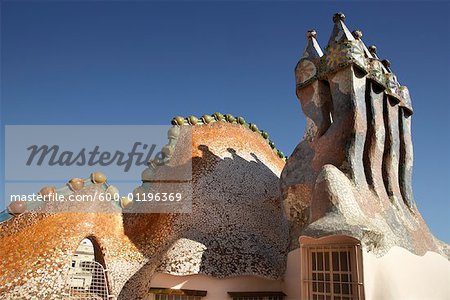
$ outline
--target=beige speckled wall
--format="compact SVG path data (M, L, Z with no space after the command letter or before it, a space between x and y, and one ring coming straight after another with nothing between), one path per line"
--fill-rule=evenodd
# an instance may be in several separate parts
M61 299L67 272L73 253L82 239L89 237L94 240L101 260L108 270L109 291L120 299L144 299L149 297L150 282L156 268L162 273L183 275L190 274L205 274L216 277L251 275L279 279L283 276L285 265L285 252L287 248L287 229L279 196L278 177L285 163L260 135L241 125L222 122L194 127L192 141L193 181L193 214L54 213L56 214L28 212L0 224L0 299ZM92 194L103 192L101 185L93 185L77 192L81 194Z

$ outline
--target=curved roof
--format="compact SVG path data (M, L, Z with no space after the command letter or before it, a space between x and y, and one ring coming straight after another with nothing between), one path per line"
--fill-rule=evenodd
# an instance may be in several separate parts
M279 177L284 163L268 144L259 132L255 132L239 124L221 121L192 127L192 180L193 198L191 214L179 214L172 225L173 244L163 258L158 268L159 272L177 275L202 274L218 277L227 277L241 275L256 275L268 278L280 278L284 272L288 241L288 227L282 208L279 185Z

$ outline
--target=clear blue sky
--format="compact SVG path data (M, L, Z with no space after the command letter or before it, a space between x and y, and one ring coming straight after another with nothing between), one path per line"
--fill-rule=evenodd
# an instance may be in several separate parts
M347 17L346 23L350 29L362 29L366 45L377 44L380 57L389 59L401 83L409 86L415 110L413 117L413 135L415 160L414 191L418 206L433 232L441 239L450 242L450 198L448 189L450 184L449 93L450 76L449 59L450 47L449 2L328 2L260 1L242 2L232 1L198 2L119 2L3 1L1 5L1 109L2 139L4 124L168 124L173 116L219 112L243 116L269 132L270 136L284 153L290 154L303 135L305 120L296 97L293 69L304 48L306 29L317 29L319 42L324 48L332 29L332 13L343 10Z

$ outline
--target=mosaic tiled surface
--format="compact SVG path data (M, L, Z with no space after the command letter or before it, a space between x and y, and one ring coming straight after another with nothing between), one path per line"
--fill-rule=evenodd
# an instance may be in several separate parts
M361 31L350 32L344 23L344 15L337 14L333 17L334 28L323 55L314 35L309 30L306 49L296 68L297 95L307 119L305 136L288 159L281 176L282 193L290 222L291 249L297 248L300 234L316 237L339 233L360 239L366 248L381 256L396 244L420 255L428 251L434 251L449 256L447 245L434 238L416 207L412 191L413 152L411 138L411 127L412 109L408 89L398 83L397 77L391 72L389 61L379 61L375 47L366 48L361 39Z
M315 80L328 80L332 74L351 65L356 66L370 78L376 82L385 89L387 94L399 101L401 106L405 108L412 114L412 107L410 97L406 86L401 86L396 77L388 67L383 65L376 55L376 54L369 51L361 39L362 35L361 31L350 32L344 22L345 18L344 14L336 14L333 20L335 24L329 41L323 54L316 39L316 31L308 31L307 35L308 41L306 48L296 67L296 77L297 89L301 89Z
M284 163L258 134L236 124L217 123L203 126L193 132L194 147L193 166L194 201L192 214L181 215L175 222L173 227L177 234L177 243L169 250L157 271L177 275L204 274L219 277L227 277L247 274L277 279L282 277L288 240L287 224L283 212L278 184L278 179Z
M100 246L100 250L110 272L110 277L115 279L109 282L111 291L117 292L129 277L133 267L146 261L145 255L124 235L122 218L121 214L79 213L68 213L46 214L29 212L0 224L0 241L3 245L0 249L0 267L2 271L0 275L0 299L61 299L67 270L72 260L72 256L82 239L86 237L94 237ZM94 194L103 190L97 184L80 192L87 194Z
M171 274L205 274L220 277L249 274L272 278L280 278L284 271L288 239L287 224L283 216L278 186L279 175L285 163L260 132L239 124L221 121L194 127L192 145L194 200L192 214L62 213L57 214L29 212L0 223L0 269L0 299L62 299L67 270L75 250L82 239L89 236L96 241L107 269L110 292L122 299L138 299L147 297L151 277L156 269ZM95 184L84 188L76 193L91 195L105 191L102 185ZM95 202L88 205L116 205Z
M221 278L239 275L254 275L272 279L281 279L285 271L287 250L298 248L298 237L303 234L315 237L336 234L345 234L359 239L367 250L381 255L395 245L403 247L417 254L430 250L447 255L449 247L433 237L415 205L411 185L413 160L411 137L411 102L407 88L400 85L386 62L382 63L374 52L366 48L359 34L352 35L346 27L342 15L334 18L335 25L330 41L323 54L312 31L308 33L308 45L296 68L297 93L307 120L305 136L285 164L283 155L268 138L268 134L239 117L217 114L173 119L174 128L169 131L169 142L163 150L166 156L162 161L152 161L142 175L143 184L137 188L145 190L151 184L158 166L180 159L173 147L183 138L177 130L184 125L192 125L192 175L193 195L192 214L69 213L49 213L27 212L0 223L0 299L62 299L67 269L81 240L88 237L93 239L108 271L109 290L120 299L143 299L148 296L150 282L155 271L176 275L203 274ZM103 185L95 184L76 192L92 195L104 191Z

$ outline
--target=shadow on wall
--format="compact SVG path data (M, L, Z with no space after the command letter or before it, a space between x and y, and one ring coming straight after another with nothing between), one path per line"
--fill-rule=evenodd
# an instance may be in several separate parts
M193 193L192 214L123 214L124 232L135 245L149 260L124 286L121 296L128 290L137 298L145 295L136 295L136 281L147 285L155 271L179 275L194 274L198 273L218 277L226 277L245 274L257 275L273 279L281 277L284 272L288 241L288 227L283 211L279 189L279 178L255 153L250 153L251 161L242 157L232 148L228 148L221 156L232 156L223 158L215 154L205 144L198 147L201 154L192 158L192 177ZM198 253L193 253L189 249L194 244L203 246ZM178 244L179 239L185 240L189 244ZM148 291L149 285L142 289Z
M234 149L228 147L226 154L231 155L222 159L210 151L207 146L202 145L198 147L202 152L202 158L194 158L194 164L199 174L195 175L193 213L179 220L188 225L180 237L194 241L204 246L197 270L187 270L217 277L225 277L246 274L256 275L274 279L281 277L284 271L288 232L287 225L284 217L279 189L279 177L259 159L256 154L250 152L251 162L236 153ZM162 271L173 273L181 273L175 266L182 265L188 259L189 254L180 250L172 250L161 266Z

